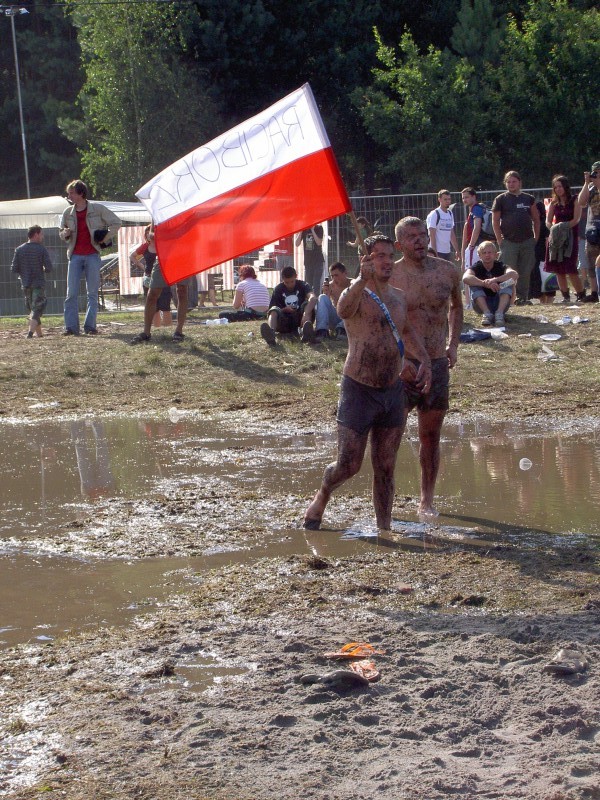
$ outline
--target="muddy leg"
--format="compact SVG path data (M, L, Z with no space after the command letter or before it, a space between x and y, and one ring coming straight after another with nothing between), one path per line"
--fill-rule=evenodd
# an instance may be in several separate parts
M371 436L371 458L373 469L373 501L378 529L391 530L392 509L394 493L394 473L398 449L402 438L403 427L395 428L373 428Z
M368 434L361 435L347 427L338 424L338 452L337 461L327 466L325 470L321 486L305 513L304 527L310 529L318 529L320 525L325 508L334 490L358 472L361 466L368 438Z
M437 515L438 513L433 504L435 485L439 469L440 455L440 449L439 445L441 430L446 411L441 410L418 411L418 420L420 447L421 485L421 495L419 509L420 514Z

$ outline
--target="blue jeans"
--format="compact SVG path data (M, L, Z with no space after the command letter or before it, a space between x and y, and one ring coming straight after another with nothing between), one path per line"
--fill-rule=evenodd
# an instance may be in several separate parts
M345 330L344 323L338 315L332 302L327 295L321 294L318 298L316 308L315 325L316 331L323 330L328 331L335 328Z
M100 275L101 259L98 253L88 255L72 255L69 261L67 276L67 293L64 305L64 318L65 328L69 329L75 333L79 333L78 296L81 277L85 275L87 298L87 307L84 322L84 331L96 330L96 320L98 308L98 294L100 286Z

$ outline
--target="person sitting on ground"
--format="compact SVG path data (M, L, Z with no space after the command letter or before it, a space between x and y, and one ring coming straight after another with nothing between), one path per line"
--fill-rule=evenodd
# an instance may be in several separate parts
M260 329L261 335L269 345L276 345L276 333L283 334L296 334L301 331L303 343L314 341L314 330L311 322L317 299L309 284L304 281L298 280L296 270L288 265L281 270L282 282L275 287L271 299L271 305L268 311L268 321L263 323Z
M316 339L329 338L329 331L335 331L338 336L346 336L344 321L339 316L336 309L341 293L352 284L347 274L346 266L341 262L335 262L329 268L330 278L326 278L322 287L322 291L317 300L315 320Z
M218 317L227 319L231 322L255 320L265 318L270 302L270 297L268 289L262 282L258 280L254 268L248 264L244 264L239 269L239 282L236 287L233 303L234 312L226 311L220 312Z
M470 268L465 271L463 278L463 282L470 287L471 297L475 308L483 313L482 324L487 326L494 325L501 326L505 325L505 314L511 302L518 277L516 270L506 266L500 261L496 260L498 254L494 242L487 241L480 244L477 249L479 260ZM504 284L509 281L513 281L508 285Z
M28 241L15 249L11 268L19 277L24 296L26 306L29 313L29 329L26 338L42 337L41 316L47 305L47 300L45 292L45 273L52 271L52 263L49 253L43 245L44 234L42 228L38 225L32 225L28 231Z

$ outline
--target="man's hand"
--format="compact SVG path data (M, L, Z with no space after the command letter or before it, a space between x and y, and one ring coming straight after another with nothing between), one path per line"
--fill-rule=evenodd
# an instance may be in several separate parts
M453 368L457 362L457 354L458 348L457 344L449 344L446 350L446 355L448 359L450 369Z
M360 272L360 276L364 281L368 281L374 277L375 273L374 263L371 255L366 255L366 254L361 257L360 264L361 267Z
M293 313L297 310L287 305L282 308L284 313Z
M500 289L500 287L498 281L494 278L490 278L483 281L485 287L497 293Z
M414 383L421 392L423 394L428 394L431 388L432 378L431 362L421 362L418 369Z

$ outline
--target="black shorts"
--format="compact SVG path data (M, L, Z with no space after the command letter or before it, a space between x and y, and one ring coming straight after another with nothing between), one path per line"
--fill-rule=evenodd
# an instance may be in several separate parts
M337 416L337 423L351 429L360 435L367 433L374 427L381 428L402 427L404 420L404 397L402 381L398 380L393 386L385 388L375 388L358 382L348 376L344 375L341 381L341 388Z
M432 360L432 385L429 393L424 395L410 382L404 382L405 407L409 412L416 407L419 411L436 410L448 411L449 405L449 360L445 357ZM410 359L418 369L420 362Z

